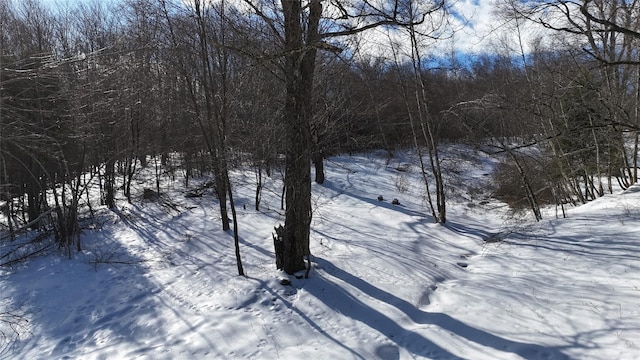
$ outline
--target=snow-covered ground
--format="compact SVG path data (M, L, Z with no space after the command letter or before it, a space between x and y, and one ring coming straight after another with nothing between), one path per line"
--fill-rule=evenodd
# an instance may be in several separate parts
M446 226L433 224L422 195L423 189L415 160L406 153L388 160L381 152L367 155L334 157L327 161L327 183L313 186L314 217L312 237L313 269L309 279L292 278L289 286L279 284L284 274L275 270L271 231L283 219L279 197L281 182L267 177L261 211L254 211L254 174L238 173L235 177L243 261L248 277L237 277L231 232L222 232L214 197L186 198L178 182L165 184L161 201L138 201L115 212L99 209L94 226L83 231L84 252L69 260L61 256L38 257L12 269L0 269L0 312L23 314L28 321L19 323L20 339L0 352L0 358L17 359L538 359L639 359L640 349L640 186L572 210L568 218L532 223L507 218L505 206L486 197L482 182L488 180L491 163L480 156L464 158L448 153L457 160L444 164L458 175L450 180L451 199ZM395 197L401 205L390 204Z

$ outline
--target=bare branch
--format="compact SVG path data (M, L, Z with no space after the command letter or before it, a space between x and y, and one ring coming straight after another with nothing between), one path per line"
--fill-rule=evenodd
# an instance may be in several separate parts
M630 35L636 38L640 39L640 32L635 31L629 28L621 26L612 21L605 19L596 17L590 12L588 7L592 0L585 0L580 7L580 11L588 20L604 26L610 28L605 31L611 31L618 32L623 34Z
M341 25L345 30L329 31L321 34L321 38L329 38L353 35L375 28L383 26L397 26L402 27L417 26L423 24L429 16L445 8L445 0L439 0L429 8L414 18L406 19L401 19L399 8L399 1L395 0L393 10L390 14L374 5L369 1L364 1L364 5L370 7L373 11L369 13L362 13L350 15L340 1L332 2L335 6L339 8L342 15L339 19L354 19L377 18L380 19L365 25L357 26Z

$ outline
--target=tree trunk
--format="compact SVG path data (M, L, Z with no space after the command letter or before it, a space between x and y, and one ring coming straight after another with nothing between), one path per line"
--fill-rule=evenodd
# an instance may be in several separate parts
M255 201L255 209L256 211L260 211L260 205L262 189L263 186L262 181L262 169L261 165L258 165L256 171L256 180Z
M285 223L281 246L281 268L290 275L305 268L304 256L310 256L309 241L311 218L311 180L310 176L311 148L312 88L316 54L315 44L319 41L318 29L322 8L320 0L312 0L309 4L306 39L303 39L303 31L302 23L304 15L300 1L282 0L285 30L285 62L286 96L284 110L284 120L286 125L287 137L285 168Z
M104 180L105 196L104 201L106 206L110 209L116 208L115 207L115 162L112 158L106 161L105 172L105 182Z
M219 205L221 217L222 227L223 231L227 231L230 230L230 220L228 215L227 206L227 185L225 179L225 174L219 167L220 158L216 158L218 159L214 159L214 167L215 189L216 194L219 200Z
M402 91L402 97L406 108L413 141L420 165L422 179L425 186L425 192L428 204L434 221L437 222L439 218L434 207L432 199L430 186L425 165L424 156L417 132L414 115L413 116L412 106L409 100L409 92L407 83L401 79L400 83L400 87ZM403 75L401 71L401 65L396 48L392 46L391 49L393 56L398 77L403 79ZM418 110L419 111L423 110L419 105ZM415 64L415 59L412 60Z
M324 167L324 159L323 152L320 150L316 150L313 154L313 162L315 170L315 182L318 184L323 184L325 180Z
M236 261L237 268L239 276L245 276L241 256L239 243L238 224L238 220L234 202L233 193L230 180L227 171L225 179L226 181L226 186L228 193L229 202L232 214L233 225L234 241L234 245Z

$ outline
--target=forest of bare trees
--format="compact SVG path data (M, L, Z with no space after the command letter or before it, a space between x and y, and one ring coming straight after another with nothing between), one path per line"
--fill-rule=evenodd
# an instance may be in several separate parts
M636 182L640 123L640 5L633 1L502 1L494 13L513 27L536 26L546 29L542 37L519 37L520 44L496 45L490 52L458 57L439 52L433 44L451 33L449 1L359 1L165 0L79 1L69 5L53 5L35 0L16 1L0 0L0 193L3 216L1 242L7 242L24 229L38 229L69 254L82 250L79 219L97 206L117 207L116 197L134 202L130 183L139 169L150 166L174 172L188 185L190 179L209 173L214 180L222 228L234 232L239 274L243 274L238 237L241 226L236 217L231 169L243 166L256 172L255 209L260 209L260 178L284 172L283 206L286 210L284 225L274 236L277 266L289 273L304 270L309 256L309 229L311 222L311 168L315 168L316 183L324 182L323 159L334 154L381 149L416 148L434 222L446 222L446 188L438 150L446 142L469 142L503 160L495 177L496 195L516 209L528 209L539 220L541 206L583 203L612 191L615 185L625 188ZM382 53L360 52L357 36L375 28L388 50ZM99 183L100 203L93 203L88 195L88 184ZM163 192L157 181L154 191Z

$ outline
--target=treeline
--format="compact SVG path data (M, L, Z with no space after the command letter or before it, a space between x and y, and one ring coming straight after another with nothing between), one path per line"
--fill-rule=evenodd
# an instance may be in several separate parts
M61 246L80 249L78 209L81 204L89 205L86 188L92 179L100 184L101 204L113 208L118 190L131 202L131 182L136 172L151 159L165 166L177 156L186 181L203 173L213 174L224 227L229 228L227 205L233 206L229 168L248 163L262 175L282 166L281 155L287 152L286 92L288 63L281 23L270 22L258 5L248 10L223 2L148 0L109 2L92 1L49 7L36 0L12 1L0 0L0 198L3 202L3 226L11 233L27 224L35 224L46 215ZM525 54L497 47L489 55L459 58L440 56L432 60L418 56L430 51L419 46L421 33L406 25L408 47L390 41L388 54L363 55L349 42L318 43L314 73L309 153L320 175L323 156L352 151L413 146L426 149L432 164L422 169L439 177L438 143L471 140L484 150L503 155L504 163L499 172L497 195L514 205L530 209L539 220L541 205L585 202L612 190L615 183L625 188L637 181L637 155L640 108L637 37L613 27L587 28L551 40L542 38L532 44L533 51ZM442 178L436 179L437 209L432 209L435 220L445 222ZM535 17L512 11L503 15L521 21Z

